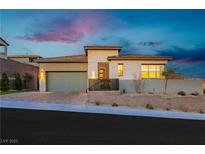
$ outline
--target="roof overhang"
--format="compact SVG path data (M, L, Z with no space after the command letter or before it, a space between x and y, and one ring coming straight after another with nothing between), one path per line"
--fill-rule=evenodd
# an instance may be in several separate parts
M135 57L136 58L130 57L131 58L125 57L127 58L123 57L108 57L107 59L111 61L112 60L144 60L155 61L153 60L160 61L169 61L173 58L169 57L154 57L150 58L146 57L137 57L139 58Z
M4 39L0 37L0 46L9 46L9 45Z
M118 50L118 52L120 52L122 47L120 46L84 46L84 50L86 55L87 55L87 51L90 50L109 50L107 51L112 50Z

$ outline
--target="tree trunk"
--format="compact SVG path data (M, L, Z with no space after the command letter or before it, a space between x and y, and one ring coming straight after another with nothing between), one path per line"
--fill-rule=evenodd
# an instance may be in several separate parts
M167 89L168 79L165 79L165 95L167 91Z

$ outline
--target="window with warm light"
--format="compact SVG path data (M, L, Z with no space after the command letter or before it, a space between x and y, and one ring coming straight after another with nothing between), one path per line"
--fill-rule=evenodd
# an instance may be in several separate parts
M142 66L141 64L141 78L163 78L164 65L157 65L149 64L151 65L147 64L143 64Z
M119 78L121 76L123 76L123 65L124 64L120 63L118 65L118 74Z

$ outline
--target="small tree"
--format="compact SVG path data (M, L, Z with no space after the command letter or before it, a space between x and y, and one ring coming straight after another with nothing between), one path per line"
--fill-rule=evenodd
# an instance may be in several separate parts
M15 78L15 89L18 90L22 90L22 82L21 77L19 73L16 73Z
M9 81L8 77L6 73L2 73L1 80L1 84L0 82L1 87L1 91L8 91L9 89Z
M165 68L164 73L163 71L163 76L165 76L165 94L166 94L168 83L168 81L169 77L177 75L176 74L176 68L172 67L168 67L170 68Z

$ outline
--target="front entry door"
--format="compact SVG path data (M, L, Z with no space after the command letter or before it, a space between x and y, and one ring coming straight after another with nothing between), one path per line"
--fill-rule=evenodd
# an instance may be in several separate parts
M99 79L102 79L100 80L105 79L106 79L106 68L104 67L100 67L99 70Z
M110 82L109 79L109 63L103 62L102 63L98 63L98 78L100 81L100 89L103 90L108 90L110 89L109 82Z
M109 79L109 63L105 62L99 62L98 65L98 78L101 79Z

